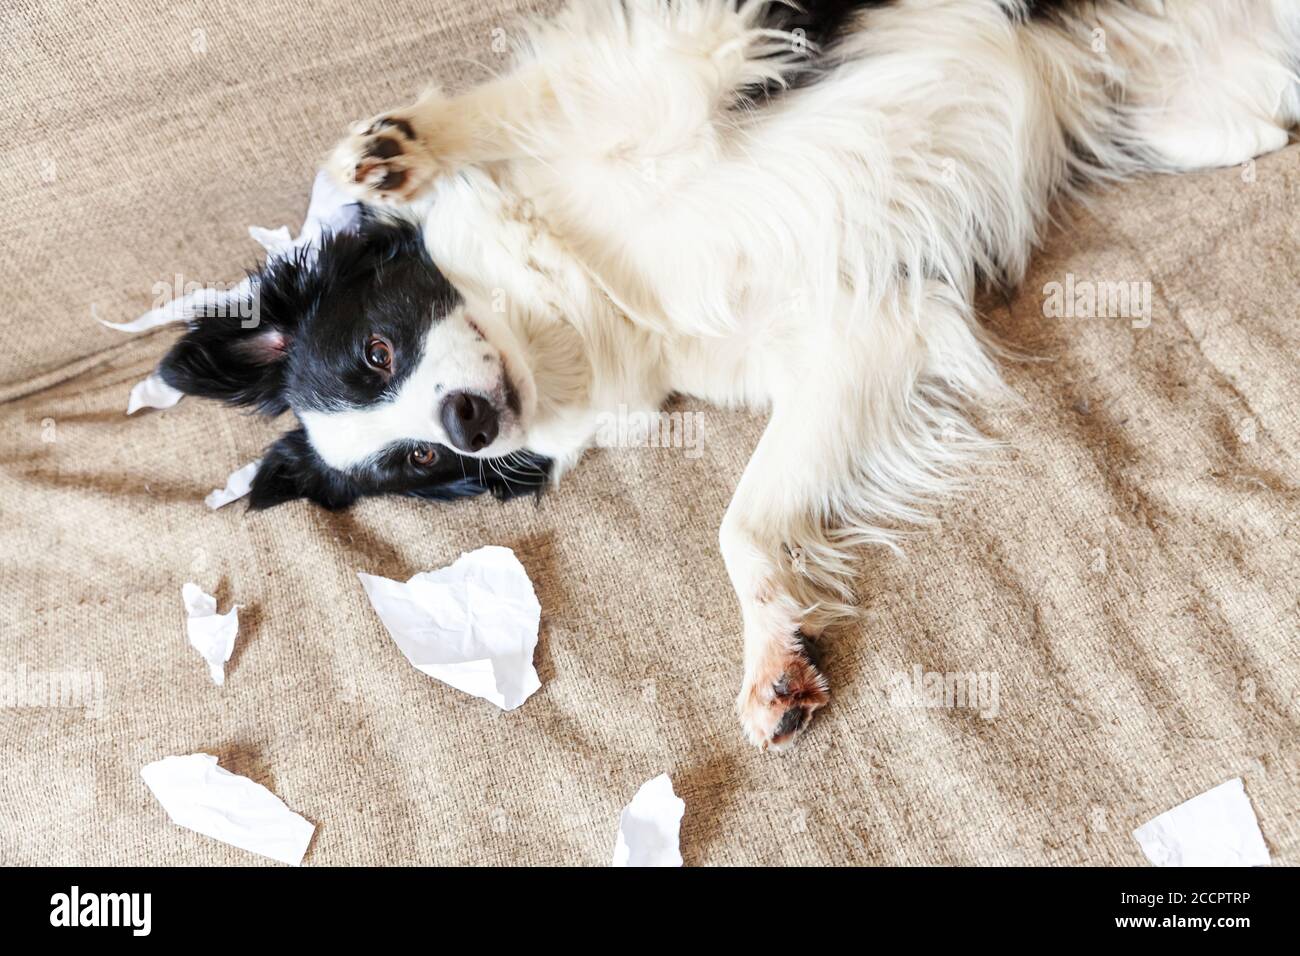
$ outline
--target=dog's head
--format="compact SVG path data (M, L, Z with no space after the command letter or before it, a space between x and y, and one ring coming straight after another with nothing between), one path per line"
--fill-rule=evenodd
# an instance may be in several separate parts
M272 258L253 280L250 309L214 309L197 317L160 365L163 379L181 391L275 414L292 409L302 425L269 447L252 487L249 505L260 509L303 496L329 508L342 508L364 495L395 493L443 500L490 492L502 499L539 489L546 483L552 462L524 449L527 423L537 400L531 374L512 337L499 331L495 341L431 261L418 228L409 222L366 218L356 230L325 237L317 251Z

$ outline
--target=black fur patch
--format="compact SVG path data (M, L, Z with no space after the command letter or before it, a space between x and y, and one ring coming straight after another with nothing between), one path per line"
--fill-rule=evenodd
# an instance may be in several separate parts
M861 11L890 6L895 0L798 0L797 5L775 4L769 7L765 19L765 26L793 33L823 51L843 34L852 23L854 16Z
M443 446L434 446L435 458L429 465L418 465L411 460L410 447L392 446L376 460L345 472L329 467L316 455L302 427L283 436L267 449L250 491L249 508L262 510L292 499L306 498L332 511L348 507L360 497L393 494L443 501L472 497L488 492L501 501L529 493L540 493L548 480L552 461L529 453L519 453L506 460L469 459Z
M306 250L269 260L253 278L251 309L213 309L192 319L188 333L175 345L159 366L164 381L183 392L277 414L290 407L311 409L372 404L384 399L418 363L424 337L435 315L446 315L459 301L455 291L428 258L418 228L412 223L366 220L358 231L325 237L314 260ZM387 381L374 375L360 359L365 340L373 331L387 336L394 346L396 371Z
M1059 14L1076 11L1092 0L1025 0L1024 4L1028 19L1050 19Z
M800 51L806 59L806 67L789 74L785 85L770 83L741 91L744 98L765 103L782 92L811 85L820 75L829 50L852 26L855 15L862 11L890 6L895 0L796 0L795 4L773 3L764 11L764 27L790 32L801 45Z

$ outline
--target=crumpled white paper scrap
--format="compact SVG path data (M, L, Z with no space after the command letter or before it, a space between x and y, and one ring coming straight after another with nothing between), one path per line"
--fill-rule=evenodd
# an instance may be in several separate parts
M510 548L489 545L461 556L454 564L440 570L419 573L404 583L362 573L358 574L373 608L410 663L422 672L474 696L481 697L508 711L516 708L541 686L533 662L540 621L540 606L527 573Z
M256 242L269 254L273 256L289 250L295 244L287 226L281 226L275 229L256 226L248 226L248 235Z
M360 216L360 206L323 172L319 171L315 179L305 220L297 238L291 240L288 228L284 226L274 229L255 226L249 226L249 235L263 247L271 258L292 254L300 248L307 248L310 254L314 251L323 233L343 231L352 227ZM100 320L101 324L119 331L137 333L162 325L188 320L196 315L225 308L234 309L237 303L248 300L252 293L252 279L247 277L229 289L201 288L182 297L170 300L129 322L116 323Z
M1269 865L1270 858L1255 814L1240 778L1234 778L1159 815L1133 832L1145 856L1155 866L1246 866Z
M141 776L174 823L237 847L295 866L301 865L316 826L291 810L269 790L248 778L231 773L218 766L218 758L201 752L184 756L169 756L141 768Z
M156 370L133 387L129 397L126 414L130 416L142 408L164 409L172 407L180 401L184 393L167 384Z
M252 482L261 464L261 459L257 459L231 473L228 477L224 488L216 489L209 493L205 499L205 503L212 511L220 508L249 494Z
M224 685L224 665L231 657L238 631L238 615L239 605L234 605L224 616L216 613L217 603L214 597L207 594L195 583L187 582L181 590L187 613L186 625L189 642L202 656L208 664L212 680L219 685Z
M129 322L115 323L100 319L100 323L109 328L124 332L137 333L159 326L187 320L198 314L229 309L231 314L236 314L237 303L251 296L252 282L247 276L244 280L228 289L210 288L201 288L179 298L172 299Z
M669 775L664 773L643 784L621 814L612 866L618 867L680 867L683 863L679 847L680 824L685 808L684 801L675 795Z

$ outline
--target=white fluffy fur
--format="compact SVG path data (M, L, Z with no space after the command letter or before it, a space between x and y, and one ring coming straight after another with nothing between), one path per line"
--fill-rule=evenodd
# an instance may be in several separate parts
M1018 282L1056 196L1099 178L1238 162L1284 143L1300 102L1289 64L1299 50L1296 5L1278 0L1159 0L1081 4L1068 17L1027 21L1018 0L907 0L861 15L849 36L824 54L825 76L760 106L742 99L743 86L782 79L804 61L797 41L762 28L763 1L593 0L532 28L510 73L454 98L433 94L398 112L418 133L406 154L385 166L407 171L403 190L384 193L380 175L356 176L367 137L359 133L341 144L333 165L361 196L424 217L431 256L466 296L466 309L512 366L530 396L516 441L571 466L592 440L600 413L656 408L673 392L771 410L771 419L721 525L720 547L742 609L746 665L739 706L746 732L757 744L784 743L824 699L825 684L804 658L798 638L852 612L853 549L860 544L894 544L900 528L925 518L927 502L950 489L985 442L961 416L961 407L1001 393L1000 377L971 311L978 278ZM313 441L331 425L313 423Z

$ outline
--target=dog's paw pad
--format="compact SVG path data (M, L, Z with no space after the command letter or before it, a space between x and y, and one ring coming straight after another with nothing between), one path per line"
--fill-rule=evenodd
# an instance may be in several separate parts
M815 662L811 642L801 633L795 635L795 643L776 645L763 662L753 680L746 682L737 701L742 725L750 741L762 749L782 749L791 744L808 725L814 712L829 701L829 685Z
M403 145L395 139L387 136L375 136L363 149L362 158L390 159L401 155L404 151Z
M378 194L393 194L400 190L407 178L408 174L406 170L381 164L358 165L354 173L354 181Z
M373 136L387 130L392 130L408 141L412 141L417 138L414 128L410 121L394 116L387 115L379 117L370 123L364 134Z

